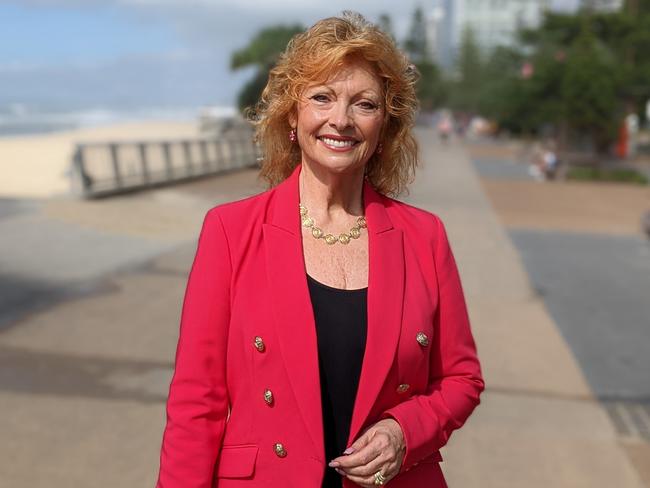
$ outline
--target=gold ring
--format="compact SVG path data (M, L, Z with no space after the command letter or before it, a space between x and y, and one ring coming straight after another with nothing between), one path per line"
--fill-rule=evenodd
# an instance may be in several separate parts
M379 486L384 485L386 478L382 475L381 471L379 471L374 474L374 485Z

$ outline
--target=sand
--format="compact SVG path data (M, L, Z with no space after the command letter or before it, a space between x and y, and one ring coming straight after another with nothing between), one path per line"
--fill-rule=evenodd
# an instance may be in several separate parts
M196 137L200 135L197 122L146 121L123 123L106 126L86 128L54 133L5 137L0 139L0 198L45 198L70 193L69 170L75 145L84 142L98 142Z

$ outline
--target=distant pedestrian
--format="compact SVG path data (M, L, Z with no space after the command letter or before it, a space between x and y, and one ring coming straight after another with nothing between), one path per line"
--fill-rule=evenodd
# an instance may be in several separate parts
M544 171L545 161L544 163L545 152L543 147L539 142L535 142L532 149L530 159L530 164L528 169L528 173L538 182L543 182L545 178Z
M558 157L555 148L556 146L554 140L550 140L541 145L538 141L533 147L531 159L531 163L529 167L529 174L537 181L542 182L548 180L552 180L556 177L558 166Z
M437 124L437 128L441 142L443 143L447 143L449 139L453 129L453 124L449 115L443 115Z
M547 180L554 180L557 172L558 160L557 155L554 150L549 148L544 151L543 158L543 171L544 175Z
M542 158L542 162L543 164L542 169L544 176L546 180L551 180L555 179L557 172L558 168L558 164L557 145L554 139L551 138L545 142Z

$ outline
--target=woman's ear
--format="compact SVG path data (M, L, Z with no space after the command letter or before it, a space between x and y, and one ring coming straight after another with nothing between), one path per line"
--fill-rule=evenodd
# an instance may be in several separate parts
M288 120L289 124L292 129L296 129L297 125L297 117L295 113L295 108L293 111L289 113Z

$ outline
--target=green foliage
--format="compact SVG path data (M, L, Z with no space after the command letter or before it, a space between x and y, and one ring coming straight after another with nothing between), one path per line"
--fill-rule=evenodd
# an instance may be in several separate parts
M246 83L238 95L238 107L242 112L245 108L256 104L267 82L269 71L276 62L279 56L285 49L292 36L304 31L304 27L297 25L291 26L276 26L263 29L250 41L248 45L232 53L231 58L231 69L235 70L245 67L254 66L258 69L252 79Z
M508 55L503 51L496 50L487 61L483 75L479 111L497 120L501 126L516 132L532 132L551 126L565 135L580 139L587 135L598 152L605 152L614 140L624 115L632 109L644 120L644 107L650 96L650 0L628 0L623 10L616 12L605 12L584 8L575 14L547 13L539 28L525 30L519 33L520 46ZM533 72L524 77L521 69L527 62L533 67Z
M247 81L239 92L237 98L237 104L240 110L244 112L247 107L254 107L257 103L264 88L268 80L268 70L259 69L249 81Z
M431 60L431 56L426 35L427 30L426 25L426 20L421 6L417 6L413 13L411 26L407 37L404 42L404 49L411 60L417 68L420 75L417 85L417 95L420 102L421 110L430 111L440 107L444 102L447 96L446 86L443 80L438 66Z
M427 30L425 17L421 6L417 6L413 13L410 30L408 35L404 42L404 49L412 61L416 64L430 59L430 53L426 36Z
M447 97L447 90L443 80L439 69L437 65L430 61L421 61L417 66L420 76L417 86L417 95L420 102L421 111L431 111L436 109L443 105Z
M388 35L395 40L395 36L393 32L392 21L390 17L387 13L383 13L379 15L378 26L384 33Z
M492 53L485 63L482 71L481 84L478 99L478 112L491 119L499 121L502 128L512 131L516 131L527 124L526 114L531 110L526 106L530 104L526 99L527 94L524 90L525 86L520 81L519 76L520 68L525 60L524 56L515 49L504 47L498 47Z
M613 61L611 65L618 76L618 91L620 103L633 108L641 117L644 103L650 96L650 0L630 0L621 12L597 12L583 11L577 14L547 14L544 23L539 29L524 31L521 35L521 41L536 50L543 46L553 45L559 48L569 49L576 44L586 28L592 33L602 53L606 52Z
M235 70L244 67L252 65L260 67L266 67L274 64L278 58L279 54L283 52L286 47L288 42L294 35L304 31L303 27L299 25L291 26L276 26L263 29L251 40L247 46L234 52L231 56L231 69Z
M572 128L581 132L590 131L596 146L600 152L605 151L610 143L615 137L620 118L619 111L618 86L618 78L615 64L610 52L599 44L594 36L588 23L585 22L580 36L576 39L568 56L564 74L561 81L560 96L564 103L565 112L564 117Z
M650 13L650 0L625 0L624 5L624 10L628 12L633 15L646 14Z
M643 120L645 103L650 97L650 1L645 2L639 2L638 14L626 13L619 16L621 26L618 41L616 45L616 52L620 59L623 89L622 94L625 100L634 107Z
M453 85L450 103L454 109L466 112L477 112L480 104L480 93L482 88L483 66L482 54L472 29L468 25L463 32L456 65L457 79Z
M587 181L600 181L621 182L645 185L649 183L648 178L644 175L633 169L618 168L612 169L606 169L579 167L574 167L567 170L566 178L570 180Z

